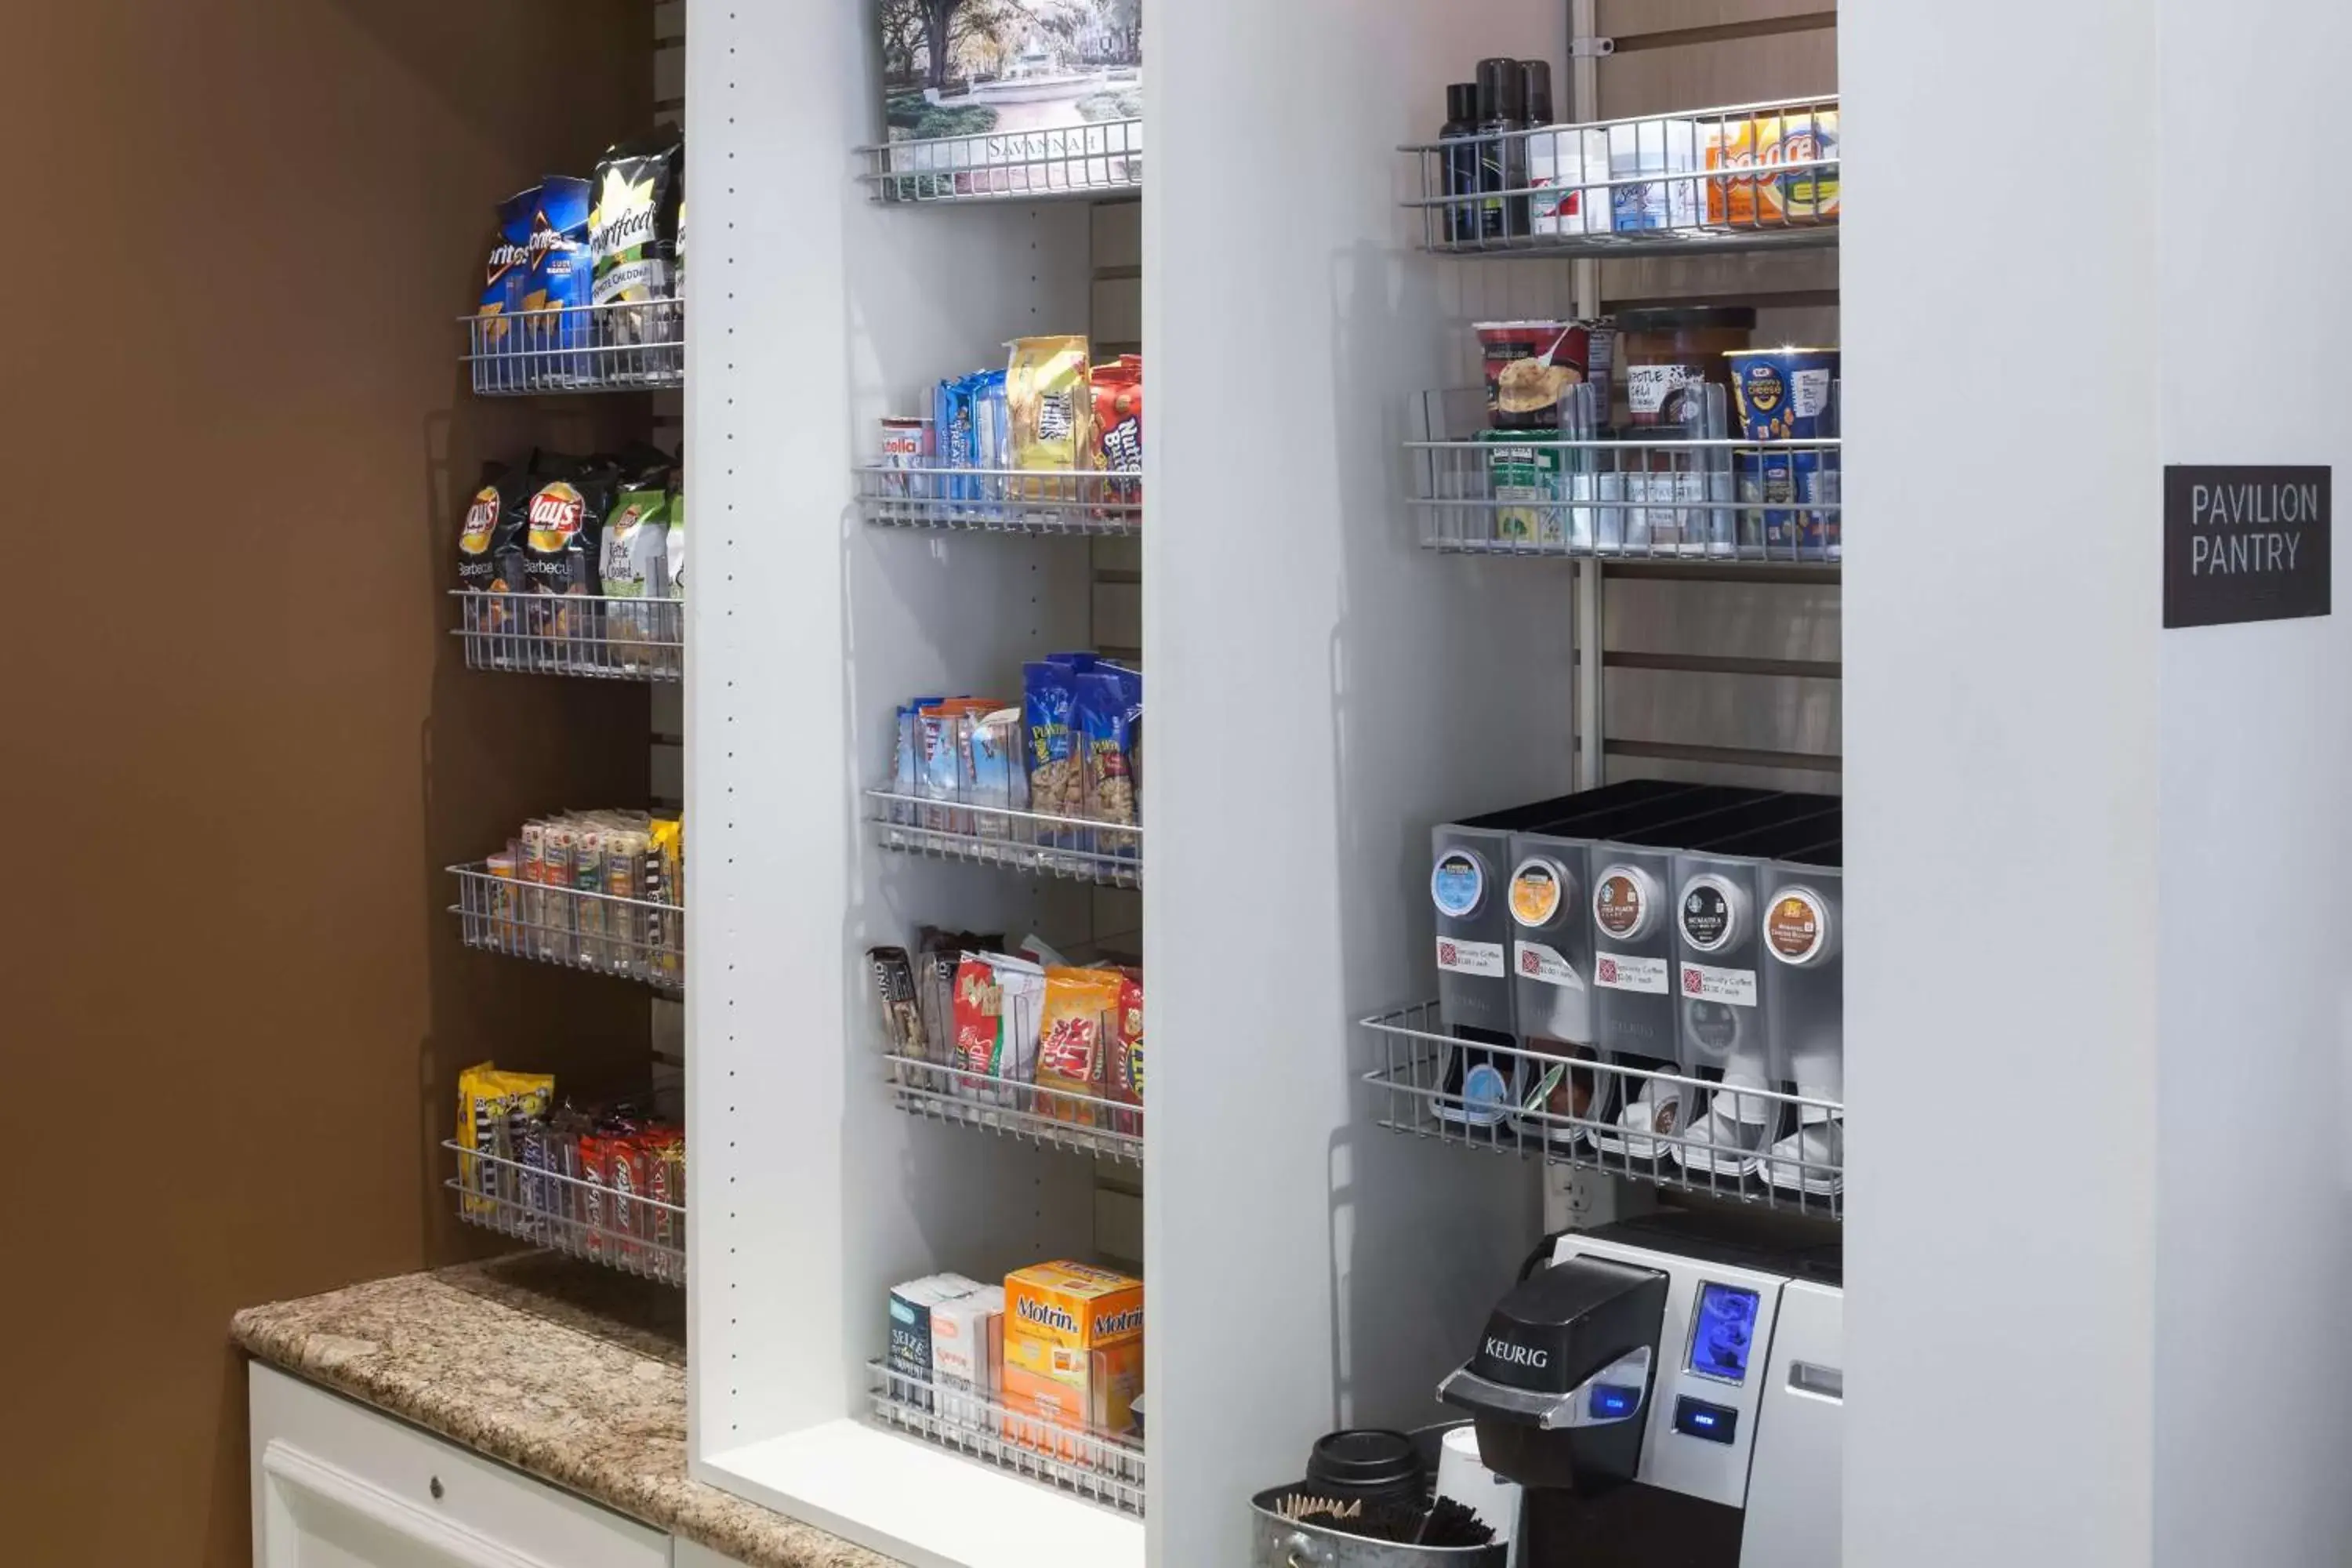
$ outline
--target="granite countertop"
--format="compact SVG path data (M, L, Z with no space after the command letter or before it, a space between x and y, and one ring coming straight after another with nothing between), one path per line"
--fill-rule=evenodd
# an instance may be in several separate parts
M257 1359L399 1416L468 1447L754 1568L899 1568L898 1564L783 1515L688 1479L683 1293L545 1255L526 1255L373 1282L237 1312L230 1329L236 1342Z

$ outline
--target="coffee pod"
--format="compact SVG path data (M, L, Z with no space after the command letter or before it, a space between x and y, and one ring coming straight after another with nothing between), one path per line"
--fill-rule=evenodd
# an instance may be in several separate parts
M1514 870L1507 897L1513 920L1521 929L1544 930L1558 925L1572 905L1576 883L1558 860L1544 856L1532 856L1523 859Z
M1676 904L1677 924L1684 942L1696 952L1713 957L1738 948L1744 942L1750 918L1751 899L1748 889L1738 880L1712 872L1694 876L1682 886Z
M1430 891L1433 902L1439 914L1452 920L1466 920L1475 915L1483 904L1486 892L1486 874L1484 863L1475 853L1457 847L1449 849L1438 857L1431 873Z
M1595 879L1591 904L1593 921L1603 939L1629 944L1645 938L1659 924L1662 892L1654 878L1644 868L1618 862L1604 868Z
M1839 937L1828 899L1811 887L1794 884L1779 889L1764 914L1761 930L1765 948L1779 962L1799 968L1815 967L1829 961L1837 952Z

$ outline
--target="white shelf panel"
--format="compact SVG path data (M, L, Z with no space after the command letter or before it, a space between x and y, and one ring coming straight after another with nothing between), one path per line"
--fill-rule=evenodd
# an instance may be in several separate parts
M845 1418L713 1456L700 1465L696 1478L752 1499L917 1568L1033 1568L1041 1559L1090 1568L1144 1568L1143 1522L924 1443Z

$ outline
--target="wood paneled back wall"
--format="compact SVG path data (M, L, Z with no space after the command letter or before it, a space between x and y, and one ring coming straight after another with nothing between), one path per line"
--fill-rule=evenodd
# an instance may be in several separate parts
M484 1057L586 1077L644 1068L644 994L459 948L442 866L494 849L530 811L644 799L648 719L644 692L464 671L446 627L454 520L483 458L643 433L642 399L593 407L480 404L465 392L453 318L470 306L496 200L549 173L587 173L604 144L646 122L650 28L640 0L126 0L20 7L11 20L11 318L0 358L0 432L13 460L14 559L0 817L13 839L5 940L12 1265L0 1272L0 1500L12 1562L37 1568L226 1568L248 1563L243 1387L225 1332L235 1308L438 1263L467 1250L437 1188L456 1068Z

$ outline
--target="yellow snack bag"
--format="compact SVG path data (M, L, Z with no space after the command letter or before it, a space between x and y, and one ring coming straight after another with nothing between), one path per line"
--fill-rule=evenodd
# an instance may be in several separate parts
M1012 342L1006 385L1007 417L1012 452L1012 468L1068 472L1081 468L1092 445L1093 403L1087 337L1071 335L1016 339ZM1075 499L1075 495L1043 480L1015 481L1024 499Z
M495 1068L488 1061L461 1069L458 1079L456 1141L467 1151L486 1151L493 1149L496 1137L495 1105L499 1091L495 1083ZM481 1162L460 1155L459 1173L464 1213L473 1216L487 1216L495 1205L476 1194L494 1188L487 1179L493 1169Z

